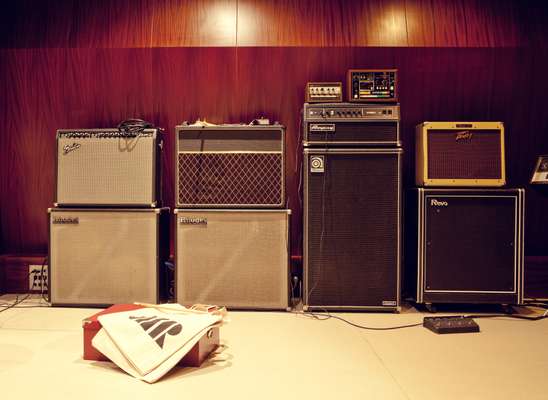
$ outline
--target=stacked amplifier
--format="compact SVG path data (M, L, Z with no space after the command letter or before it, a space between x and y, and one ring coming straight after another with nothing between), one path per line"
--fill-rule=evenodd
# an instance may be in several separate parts
M358 77L358 94L355 98L350 94L352 103L305 103L303 108L304 152L304 243L303 300L305 310L341 309L398 311L400 307L401 220L402 209L401 186L401 160L403 152L400 139L400 108L393 97L382 92L384 103L369 102L369 98L376 95L372 88L376 83L376 74L371 78L368 70ZM355 71L349 71L349 91L353 93L352 77Z
M289 210L285 210L285 176L284 172L285 156L285 127L276 124L256 125L233 124L208 126L183 124L176 127L175 164L175 197L176 210L175 249L176 271L175 275L176 301L182 304L204 303L224 305L233 309L287 309L289 304L288 275L289 247Z
M159 129L146 129L130 132L116 129L57 130L56 181L54 208L49 209L49 292L52 305L68 306L72 305L105 306L113 304L138 302L157 303L165 296L160 289L163 285L163 262L169 254L167 237L169 218L168 210L161 207L160 169L161 163L162 135Z
M406 233L406 285L408 294L418 303L423 303L430 307L438 303L477 303L520 304L523 300L523 245L524 189L502 189L506 182L504 148L504 126L502 122L424 122L416 127L416 187L407 196Z

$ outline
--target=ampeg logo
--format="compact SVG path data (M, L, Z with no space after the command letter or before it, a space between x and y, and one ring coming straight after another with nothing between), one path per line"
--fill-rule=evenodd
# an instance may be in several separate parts
M75 142L71 144L63 146L63 155L65 155L81 147L81 144Z
M471 140L473 135L472 132L468 131L459 131L461 132L456 132L455 140L458 141L467 140Z
M433 206L440 206L447 207L449 205L447 201L440 201L436 199L431 199L430 201L430 205Z
M79 224L79 217L54 217L52 223L55 224Z
M178 322L165 318L161 318L157 316L143 317L135 316L131 316L128 318L138 323L141 327L156 343L159 347L163 349L164 342L166 335L177 336L182 330L182 325Z
M324 156L320 155L316 156L311 156L310 159L310 172L313 173L323 173L325 169L324 162Z
M178 219L180 224L194 225L207 225L207 218L202 218L186 217L182 217Z
M314 124L310 124L309 128L310 132L324 132L331 133L335 132L335 124L320 123L316 123Z

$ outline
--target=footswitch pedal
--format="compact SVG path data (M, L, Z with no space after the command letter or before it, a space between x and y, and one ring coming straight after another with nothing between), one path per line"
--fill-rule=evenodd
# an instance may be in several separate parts
M423 326L434 332L439 334L458 333L479 332L480 330L478 325L472 318L460 316L453 316L451 317L424 317Z

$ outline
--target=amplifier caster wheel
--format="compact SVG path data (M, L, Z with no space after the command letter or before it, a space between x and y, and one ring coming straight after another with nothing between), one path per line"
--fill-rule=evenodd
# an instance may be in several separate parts
M425 303L425 307L428 312L432 313L436 313L437 311L437 309L435 305L431 303Z

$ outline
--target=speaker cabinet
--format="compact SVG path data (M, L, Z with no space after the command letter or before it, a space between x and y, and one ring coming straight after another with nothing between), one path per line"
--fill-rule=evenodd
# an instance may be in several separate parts
M419 303L476 303L521 304L523 296L523 237L524 189L419 189L409 193L407 210L406 281L407 292Z
M416 185L421 186L504 186L506 181L505 172L504 141L504 126L502 122L425 122L416 127Z
M169 214L167 209L63 209L55 208L49 210L49 229L50 233L49 256L50 298L52 305L77 306L106 306L117 303L130 303L135 302L158 303L161 299L160 285L163 271L162 264L167 255Z
M76 130L57 130L56 187L55 206L98 206L143 207L158 207L161 202L161 160L160 153L162 146L161 134L155 129L147 129L136 135L124 134L115 129L80 129Z
M177 208L280 208L285 205L284 142L285 127L278 125L238 125L196 126L182 125L176 127L176 146L175 165L176 177L175 187L176 196L175 203Z
M181 304L201 303L222 305L235 309L287 309L289 304L288 277L289 244L288 237L289 210L188 210L176 209L176 301Z
M401 216L401 149L304 149L304 309L363 309L398 310L400 303Z

